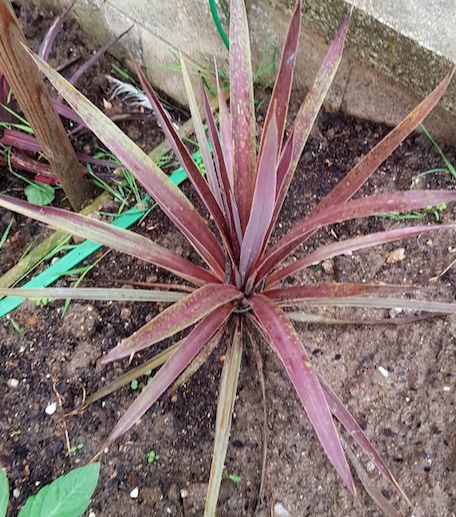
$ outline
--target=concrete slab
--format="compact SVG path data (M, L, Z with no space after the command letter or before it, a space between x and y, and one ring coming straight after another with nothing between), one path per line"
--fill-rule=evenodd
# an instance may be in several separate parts
M351 5L355 6L344 58L326 104L331 109L342 109L348 113L393 125L397 122L434 87L456 61L456 39L452 38L453 30L456 25L456 8L453 0L350 0L303 0L303 30L294 88L304 93L311 83L330 41ZM179 51L183 52L195 74L203 73L210 83L214 56L221 67L226 66L227 54L213 23L207 0L180 0L170 3L158 0L76 0L74 15L83 27L103 43L133 24L134 28L116 49L116 53L124 58L129 52L143 63L153 84L185 105L185 97L180 74L174 70ZM286 28L295 0L246 0L251 31L254 66L274 47L281 49ZM429 123L439 141L456 144L456 78L437 111L433 115ZM68 0L33 0L37 3L50 3L60 5Z

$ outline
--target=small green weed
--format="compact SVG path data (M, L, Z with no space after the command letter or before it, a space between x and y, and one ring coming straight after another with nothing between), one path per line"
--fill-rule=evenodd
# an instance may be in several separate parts
M154 450L150 450L147 454L147 461L149 464L152 463L156 462L160 459L160 455L157 454Z

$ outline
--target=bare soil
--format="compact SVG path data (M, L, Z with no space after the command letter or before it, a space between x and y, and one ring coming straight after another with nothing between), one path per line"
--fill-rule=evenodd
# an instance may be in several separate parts
M90 460L138 392L126 387L76 416L64 417L81 403L84 392L91 393L127 369L126 361L101 367L97 358L154 316L160 308L150 304L118 303L71 303L65 318L61 317L63 302L54 300L44 307L27 302L0 322L0 465L6 468L13 496L8 516L15 516L29 495L65 472ZM320 371L350 409L379 450L414 506L413 510L365 463L368 472L404 515L420 517L447 517L456 515L456 441L455 424L456 356L456 317L435 318L408 325L395 325L396 312L381 311L380 316L391 319L391 324L375 326L352 325L348 326L297 325L304 343ZM101 475L90 509L97 516L202 516L212 450L217 394L224 350L222 345L173 400L163 396L130 432L103 453ZM268 413L268 450L265 497L257 511L260 517L279 515L304 516L381 516L359 483L355 500L346 490L331 467L276 356L261 342ZM447 301L455 300L455 268L439 275L456 257L455 231L441 231L332 260L310 269L291 282L339 281L414 284L427 288L420 295ZM279 232L284 232L304 216L388 129L337 114L321 113L303 156L282 215ZM263 421L261 393L253 352L246 344L226 468L228 473L242 477L239 483L223 480L218 516L254 516L261 471ZM411 136L379 169L360 194L408 189L419 173L442 165L441 158L423 135ZM170 281L168 274L111 250L87 276L83 286L119 286L118 281ZM47 229L17 216L7 241L0 251L0 273L5 272L20 256L34 235L46 235ZM344 224L319 232L297 256L321 243L407 224L384 218L373 218ZM134 229L187 256L191 249L157 208ZM103 75L112 63L107 57L81 86L101 106L109 87ZM59 49L71 47L73 53L90 51L94 46L73 23L66 23ZM153 120L128 129L150 151L162 138ZM420 179L416 188L455 188L448 175L431 174ZM31 24L35 39L49 25L50 15L33 11ZM21 195L18 184L4 169L0 174L0 191L13 183L13 194ZM455 208L451 207L440 214L442 222L455 221ZM404 257L395 263L388 259L397 248L404 248ZM0 209L0 235L11 217ZM57 412L50 417L44 410L51 402L58 402ZM336 314L358 318L361 313L346 309ZM148 464L147 455L152 449L161 457ZM152 354L146 350L134 359L137 364ZM454 164L454 150L445 149L446 155ZM182 189L196 202L188 183ZM11 317L24 332L21 336L13 327ZM83 447L69 454L67 445ZM140 495L134 499L129 494L137 487ZM429 213L419 223L434 221ZM107 250L85 261L88 265ZM18 387L11 387L11 378L19 381ZM62 287L75 279L60 280Z

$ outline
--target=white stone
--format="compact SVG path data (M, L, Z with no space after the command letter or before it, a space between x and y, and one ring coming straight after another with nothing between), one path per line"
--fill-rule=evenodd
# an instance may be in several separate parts
M277 517L291 517L291 515L288 511L282 504L283 503L276 503L274 506L274 515Z
M381 366L379 366L378 369L381 374L386 378L390 375L389 374L388 370Z
M46 407L45 412L48 415L52 415L56 412L57 408L57 402L53 402Z
M139 488L137 487L133 489L130 493L130 497L133 499L137 499L139 494Z
M13 388L17 388L19 384L19 383L18 379L12 378L11 378L7 380L7 383L8 387Z

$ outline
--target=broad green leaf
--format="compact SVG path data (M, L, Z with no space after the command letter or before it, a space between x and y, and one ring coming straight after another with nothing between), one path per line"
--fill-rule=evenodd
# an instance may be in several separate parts
M55 196L55 190L52 186L45 184L32 183L24 189L24 192L28 201L29 202L35 205L44 206L48 205L54 200Z
M0 467L0 517L5 517L7 510L9 498L9 487L7 478L6 473L4 469Z
M27 501L20 513L18 517L80 517L85 511L89 505L91 497L97 485L100 468L100 463L94 463L73 470L67 474L54 480L51 484L45 486L40 490L36 496L31 496Z

